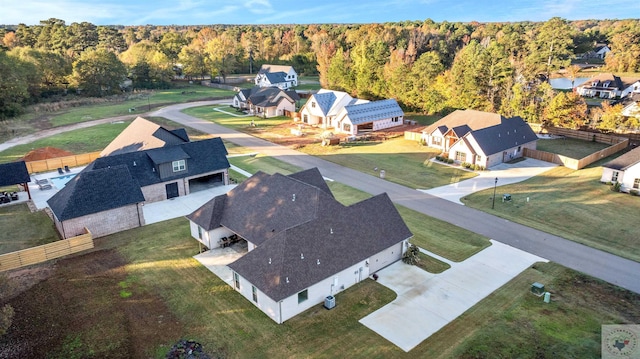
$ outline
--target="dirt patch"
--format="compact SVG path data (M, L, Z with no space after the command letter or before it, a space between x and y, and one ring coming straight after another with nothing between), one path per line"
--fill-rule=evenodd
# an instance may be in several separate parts
M22 159L27 162L32 161L36 161L48 159L75 155L68 151L61 149L53 147L45 147L41 148L35 149L27 153Z
M6 335L0 338L0 358L99 358L152 358L160 345L170 346L182 333L182 325L168 309L160 297L151 293L125 272L126 261L114 250L101 250L59 261L49 276L0 305L9 304L16 310L13 322ZM30 276L24 274L16 277L25 279Z

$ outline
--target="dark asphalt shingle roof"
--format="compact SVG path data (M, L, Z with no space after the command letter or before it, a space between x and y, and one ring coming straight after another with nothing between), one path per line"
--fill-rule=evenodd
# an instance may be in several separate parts
M47 201L49 206L59 221L63 221L128 205L143 202L145 200L139 185L132 177L125 165L99 169L94 169L89 166L79 173L72 179L58 192Z
M616 170L625 170L634 165L640 163L640 147L638 147L604 164L603 167L604 167Z
M335 200L317 168L286 176L279 174L269 175L260 171L229 192L226 196L218 196L188 216L192 221L209 230L215 228L220 224L257 245L255 249L229 265L231 269L240 274L272 299L278 301L298 292L412 236L387 194L381 194L350 206L345 206Z
M265 73L265 76L269 82L269 83L273 84L284 83L288 81L286 79L287 75L285 72L267 72L269 73Z
M247 101L257 106L264 107L268 107L277 106L278 103L283 100L288 100L292 102L296 102L296 99L291 98L291 91L284 91L278 88L274 87L267 87L263 88L255 88L256 90L252 92Z
M25 161L19 161L2 164L0 164L0 186L6 186L30 182L30 176L26 166Z
M503 120L501 124L473 131L467 135L472 136L476 141L485 155L491 155L515 147L520 146L533 141L537 141L538 137L528 124L519 117L515 117Z
M156 165L189 158L191 157L179 146L168 147L145 151L149 157Z

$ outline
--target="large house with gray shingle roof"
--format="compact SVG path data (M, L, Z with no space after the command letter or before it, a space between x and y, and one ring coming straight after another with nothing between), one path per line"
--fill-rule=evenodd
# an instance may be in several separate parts
M56 227L64 239L84 233L84 227L88 228L95 237L101 236L144 225L143 204L186 195L198 189L228 184L228 171L229 165L226 148L219 137L191 142L176 141L175 145L162 141L155 143L163 146L146 149L142 146L128 146L125 141L116 141L130 151L119 151L119 147L109 155L98 158L75 176L58 192L48 200Z
M260 88L262 87L254 87L250 89L242 89L234 96L233 103L233 107L240 109L246 109L248 113L253 115L267 118L286 115L289 112L295 112L297 102L300 98L298 94L294 91L286 91L272 87Z
M538 137L526 122L519 117L507 118L498 114L472 110L457 110L422 130L422 138L427 146L440 149L452 159L459 163L463 162L480 165L487 168L523 156L524 148L536 149Z
M621 183L620 191L629 192L632 190L640 191L640 147L638 147L610 161L603 165L603 173L601 178L601 182L610 183Z
M621 98L634 94L640 93L640 78L621 77L608 73L603 73L595 76L581 85L577 87L577 93L582 96L587 97L596 97L608 99Z
M101 152L100 156L105 156L149 149L179 144L189 142L189 138L184 128L173 130L169 130L159 125L140 117L138 117L133 121Z
M371 101L354 98L345 92L322 89L310 97L300 111L301 122L312 125L318 125L322 127L332 129L339 133L355 135L402 125L404 121L404 113L394 98L377 101Z
M314 168L287 176L280 174L271 175L259 172L224 195L217 196L188 216L192 236L209 248L217 247L221 238L233 235L246 239L249 252L229 265L233 273L232 287L276 322L281 323L324 301L327 296L334 295L363 280L380 269L400 260L412 235L388 196L381 194L349 206L343 205L335 199L318 170Z
M284 65L277 65L263 64L258 72L254 81L256 86L261 87L276 87L282 90L287 90L298 85L297 73L292 66Z

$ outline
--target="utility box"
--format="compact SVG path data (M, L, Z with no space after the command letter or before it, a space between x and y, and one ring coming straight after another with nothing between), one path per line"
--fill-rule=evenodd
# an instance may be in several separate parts
M380 170L379 174L380 178L384 179L386 175L386 174L385 170Z
M324 307L327 309L331 309L335 307L335 297L331 295L325 298Z
M537 296L542 296L545 292L545 287L543 284L536 282L534 282L531 286L531 293L532 293Z
M503 194L503 198L502 196L503 202L507 201L511 201L511 195L509 194Z

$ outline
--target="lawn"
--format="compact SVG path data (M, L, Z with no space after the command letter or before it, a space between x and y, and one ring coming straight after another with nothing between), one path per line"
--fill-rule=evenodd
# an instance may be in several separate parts
M31 213L26 204L8 205L0 207L0 226L3 230L0 233L0 254L7 253L53 242L60 239L50 218L42 211ZM20 195L26 196L26 192Z
M610 146L612 145L595 142L587 141L565 137L560 139L541 139L537 141L537 150L539 150L554 153L576 159L580 159Z
M406 140L402 138L394 138L384 141L371 141L344 143L336 146L322 146L318 144L311 144L299 149L301 151L328 161L372 175L379 176L381 170L385 170L385 179L398 184L417 189L428 189L454 183L477 176L474 172L463 170L459 168L435 163L428 160L439 154L439 150L423 146L414 141Z
M183 112L189 115L213 122L226 127L242 132L253 133L258 131L258 135L262 132L266 132L274 127L291 122L291 118L282 116L270 118L262 118L254 116L247 116L241 112L230 106L217 105L213 106L196 107L183 110ZM215 111L214 108L219 109L226 112ZM253 120L254 127L251 125ZM237 116L227 114L231 113Z
M599 182L602 172L602 167L593 165L584 169L575 171L564 167L557 167L531 179L515 184L499 187L500 193L510 193L513 201L505 202L497 201L492 214L553 234L636 261L640 261L637 224L640 217L640 198L626 194L612 192L609 186ZM461 199L466 205L481 210L486 210L488 200L492 195L492 188L472 194Z
M25 144L12 147L4 151L0 152L0 163L4 163L18 160L31 150L49 146L62 149L78 154L101 151L130 124L130 121L121 121L69 131L41 139ZM146 118L170 130L178 128L182 128L179 124L162 118ZM210 137L212 136L187 127L187 132L192 139L197 140Z

